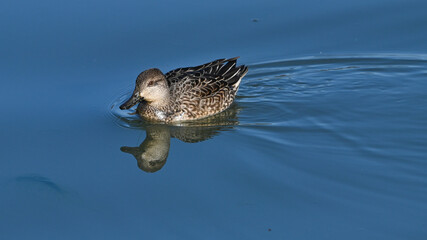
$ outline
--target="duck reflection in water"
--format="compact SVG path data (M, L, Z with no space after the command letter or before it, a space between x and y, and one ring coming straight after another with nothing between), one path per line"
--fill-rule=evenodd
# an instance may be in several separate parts
M213 116L195 121L176 123L172 125L168 125L163 123L144 122L140 122L137 127L146 130L146 137L142 143L137 147L132 147L124 146L119 149L123 152L130 153L136 158L139 168L144 171L152 173L161 169L165 164L169 154L171 136L187 143L195 143L207 140L217 135L222 131L230 130L239 123L237 116L240 109L237 104L233 104L230 108L220 113ZM129 121L129 125L136 125L130 122Z

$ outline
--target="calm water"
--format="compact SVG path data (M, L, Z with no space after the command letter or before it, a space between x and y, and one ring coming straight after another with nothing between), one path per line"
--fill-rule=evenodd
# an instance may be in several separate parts
M0 92L2 102L0 168L0 239L427 239L427 229L427 22L427 1L280 1L150 2L109 2L95 0L66 2L48 1L0 2L0 74L2 86ZM118 107L128 95L139 71L155 66L165 71L178 67L197 65L218 58L240 56L239 63L249 65L250 71L243 80L235 104L222 114L202 121L176 125L148 124Z

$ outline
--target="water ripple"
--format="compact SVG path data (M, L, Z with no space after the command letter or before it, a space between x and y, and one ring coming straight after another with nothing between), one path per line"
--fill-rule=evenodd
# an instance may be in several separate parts
M225 121L212 121L208 124L196 121L190 124L201 127L211 124L221 125L238 126L237 134L247 136L243 141L249 146L258 145L263 152L285 152L298 154L301 159L314 156L321 158L335 156L324 163L343 167L346 172L351 170L341 162L353 161L356 167L358 176L366 175L375 178L395 179L394 173L407 174L407 179L411 179L409 173L415 176L423 176L420 170L427 167L421 160L423 155L420 146L427 144L425 135L420 136L419 129L426 132L423 122L427 119L424 109L427 105L426 84L422 76L426 76L427 62L427 55L376 54L372 55L328 56L288 59L249 64L250 71L243 81L233 108L235 114ZM136 116L127 111L120 111L118 107L130 93L119 93L110 106L110 114L117 124L126 128L141 128L145 124ZM284 161L277 155L278 162L320 178L340 180L346 176L332 177L324 166L317 171L295 162ZM387 166L388 171L381 173L372 172L375 166ZM364 188L362 182L346 181L354 187ZM300 152L296 153L294 149L304 149L312 154L302 156Z
M381 185L368 187L370 182L383 182L386 186L393 182L406 185L413 190L423 188L423 171L427 166L422 156L425 151L419 148L420 144L427 144L425 135L421 136L419 131L427 132L422 122L427 117L423 106L427 106L427 94L422 89L427 89L427 84L423 77L427 68L427 55L409 55L388 54L384 55L313 57L275 61L251 64L249 73L241 87L238 100L244 109L240 115L240 133L248 137L252 145L256 142L266 142L258 147L265 153L272 152L282 152L290 155L297 154L297 158L323 158L322 164L336 167L319 166L317 170L312 169L313 164L306 165L295 161L284 161L283 157L276 157L284 166L312 176L316 179L339 184L349 187L349 191L373 192L398 199L401 193L386 189L381 189ZM353 175L355 179L351 180L345 174ZM332 168L335 175L331 175ZM382 168L382 172L375 171ZM300 152L304 149L305 154Z

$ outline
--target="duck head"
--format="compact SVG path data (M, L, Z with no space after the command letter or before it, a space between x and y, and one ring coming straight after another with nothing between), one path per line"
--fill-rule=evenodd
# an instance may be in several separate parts
M131 97L124 103L120 107L121 111L122 110L128 109L140 102L144 101L151 105L155 107L161 107L167 105L170 96L169 89L166 79L163 73L157 68L147 69L149 70L144 71L137 77L135 87Z

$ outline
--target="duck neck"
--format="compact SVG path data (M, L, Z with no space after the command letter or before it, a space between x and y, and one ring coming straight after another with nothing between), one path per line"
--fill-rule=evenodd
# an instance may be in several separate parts
M162 97L158 99L155 101L149 102L149 106L150 105L155 108L160 110L165 109L170 105L170 100L171 100L169 92L165 91L165 92Z

